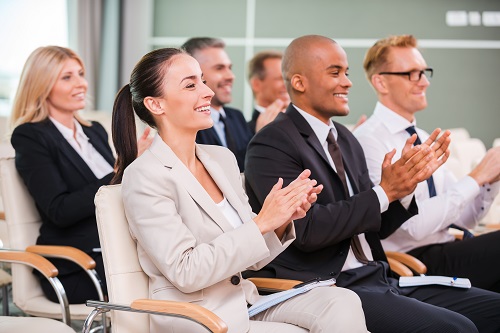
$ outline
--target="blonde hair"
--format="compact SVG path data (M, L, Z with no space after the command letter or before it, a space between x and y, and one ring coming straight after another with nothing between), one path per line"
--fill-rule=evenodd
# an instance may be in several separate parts
M19 85L14 99L10 122L11 130L24 123L33 122L39 122L48 118L49 114L47 99L56 82L66 60L71 59L75 60L84 68L83 62L79 56L73 51L67 48L56 46L48 46L38 48L30 54L24 66L20 79ZM75 113L75 117L82 125L91 126L90 122L84 120Z
M367 52L365 56L363 66L367 77L369 81L371 81L371 77L378 72L382 71L382 67L386 65L389 52L392 47L400 47L404 48L408 47L415 48L417 47L417 42L416 38L412 35L399 35L397 36L390 36L386 38L378 40Z

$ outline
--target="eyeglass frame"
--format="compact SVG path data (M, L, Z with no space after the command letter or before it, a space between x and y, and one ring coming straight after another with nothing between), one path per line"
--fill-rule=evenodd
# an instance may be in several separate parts
M404 72L381 72L377 74L382 75L391 75L408 76L409 81L414 82L419 82L424 74L427 79L431 79L433 76L433 68L428 67L422 70L415 70ZM420 73L419 74L418 80L411 80L411 74L416 72ZM428 76L427 73L431 73Z

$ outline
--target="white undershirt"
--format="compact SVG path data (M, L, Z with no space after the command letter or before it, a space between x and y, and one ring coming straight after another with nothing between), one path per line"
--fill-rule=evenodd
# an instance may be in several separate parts
M229 222L235 229L242 225L243 223L240 217L236 211L232 206L227 200L224 196L222 201L216 204L217 206Z
M113 168L104 158L92 145L89 141L89 139L84 132L79 122L75 118L74 120L76 135L74 136L73 130L65 126L50 116L49 118L63 136L81 157L97 178L100 179L112 172Z

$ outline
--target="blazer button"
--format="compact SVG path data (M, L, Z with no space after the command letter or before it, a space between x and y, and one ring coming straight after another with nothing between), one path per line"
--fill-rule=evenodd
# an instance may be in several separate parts
M230 282L234 285L238 285L240 282L240 277L236 275L235 275L231 277Z
M336 272L331 272L330 274L331 276L335 276L336 274Z

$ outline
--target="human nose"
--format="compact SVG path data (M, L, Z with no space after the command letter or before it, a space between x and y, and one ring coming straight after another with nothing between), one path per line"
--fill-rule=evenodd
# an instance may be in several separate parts
M204 86L203 84L204 88L203 94L204 98L208 98L211 99L213 97L215 93L205 84Z
M235 75L234 74L230 68L227 68L224 73L224 79L233 81L235 79Z
M348 88L352 87L352 83L349 79L347 75L344 75L343 78L342 82L342 86L348 87Z
M430 85L430 81L426 75L424 74L426 73L422 73L420 78L418 82L418 85L423 86L428 86Z

